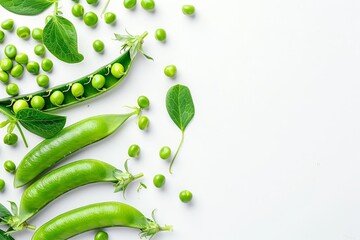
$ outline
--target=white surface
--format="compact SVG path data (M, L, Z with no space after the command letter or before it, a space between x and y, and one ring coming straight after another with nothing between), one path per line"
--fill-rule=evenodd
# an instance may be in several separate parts
M151 119L150 131L145 133L138 130L134 120L130 121L116 134L69 157L64 163L85 158L96 158L121 166L127 155L127 146L137 142L142 148L141 158L129 164L133 172L144 171L149 189L136 194L136 183L128 189L126 202L136 207L148 215L156 208L158 221L162 224L174 224L174 232L157 234L156 239L182 240L186 239L307 240L360 240L359 220L360 210L359 171L360 116L358 112L360 101L359 87L360 39L360 2L353 0L303 0L207 1L187 1L197 6L196 18L184 17L181 12L183 1L157 0L156 13L148 13L138 6L135 11L127 11L121 5L121 1L113 1L109 7L118 14L118 24L114 27L107 26L101 21L97 29L89 29L78 20L70 16L70 1L63 1L63 11L76 25L79 32L80 51L87 57L82 64L70 65L56 62L51 82L53 86L84 75L114 59L117 55L120 44L111 40L113 32L124 32L125 28L134 33L150 32L144 47L145 51L156 59L153 63L139 56L125 82L112 91L93 101L58 112L68 116L68 125L88 116L104 113L122 112L124 105L135 104L138 95L145 94L152 100L151 109L146 113ZM158 151L162 145L177 146L181 135L166 113L164 99L167 89L175 83L187 84L191 89L196 107L196 116L187 129L185 143L174 166L174 175L167 174L168 163L158 160ZM30 221L38 226L60 213L89 203L113 200L123 201L121 194L113 194L111 184L96 184L72 191L54 202ZM21 143L15 148L1 145L0 156L3 160L11 158L18 163L27 151ZM16 17L1 9L1 19L10 16L16 19L17 26L24 24L31 27L42 26L44 17ZM115 228L107 230L111 239L137 239L137 231ZM0 195L1 203L9 199L18 201L23 189L15 190L8 184L6 191ZM166 188L160 191L152 186L152 175L165 172L167 179ZM162 73L164 65L175 63L180 71L176 80L167 79ZM91 50L91 43L96 37L106 41L106 53L100 56ZM194 202L189 205L182 204L177 198L181 189L190 189L194 194ZM154 40L153 33L157 27L164 27L169 35L165 45ZM31 52L35 42L18 40L14 33L11 39L22 51ZM21 82L21 90L36 90L35 79L28 75ZM31 238L31 231L15 234L16 239L27 240ZM94 231L73 238L78 240L93 239ZM29 141L32 147L41 140L28 133ZM0 168L0 174L9 183L13 177Z

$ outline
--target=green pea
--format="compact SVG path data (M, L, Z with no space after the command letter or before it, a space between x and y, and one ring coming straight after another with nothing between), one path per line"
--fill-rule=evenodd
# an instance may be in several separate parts
M0 81L4 83L8 83L9 79L9 77L8 73L2 70L0 70Z
M166 39L167 35L165 30L161 28L160 28L156 30L155 33L155 38L159 41L164 42Z
M36 81L38 85L39 86L45 88L49 86L49 77L45 74L40 74L36 77Z
M37 75L39 73L40 69L40 67L38 63L34 61L31 61L27 63L26 67L28 72L34 75Z
M45 53L46 49L44 45L42 44L37 44L34 48L34 53L38 56L43 56Z
M44 58L41 63L41 68L46 72L50 72L52 70L53 66L53 62L49 59L48 58Z
M171 78L174 78L176 76L177 70L176 66L174 65L169 65L165 67L164 72L165 75Z
M5 34L1 29L0 31L0 43L3 43L5 38Z
M116 21L116 17L115 13L111 12L106 12L104 16L104 19L107 24L112 24Z
M192 5L184 5L183 4L182 9L183 14L188 15L193 15L195 12L195 7Z
M77 3L78 4L74 4L72 8L72 12L73 16L78 17L82 17L84 14L84 8L81 4Z
M107 233L103 231L99 231L99 233L98 231L94 238L94 240L108 240L108 235Z
M179 197L180 199L183 203L187 203L191 201L193 197L193 196L191 192L187 190L184 190L180 192Z
M71 86L71 90L72 94L75 98L81 97L84 93L84 86L80 83L75 83Z
M137 2L137 0L124 0L123 4L126 9L131 9L135 7Z
M6 20L1 23L1 27L5 30L11 31L14 27L14 20L12 19L8 19Z
M97 75L94 75L91 82L93 87L98 90L100 90L105 84L105 78L104 76L100 74L95 74Z
M163 184L164 186L166 180L165 176L161 174L156 174L158 175L155 175L153 179L153 183L155 187L159 188L163 187Z
M3 191L5 187L5 185L6 185L4 180L2 179L0 179L0 191Z
M86 0L87 3L91 5L95 5L98 4L98 0Z
M20 64L27 64L28 62L28 55L24 53L18 53L15 58L15 61Z
M96 52L103 52L104 48L105 47L103 42L100 40L95 40L93 43L93 47Z
M98 17L95 13L90 11L90 12L85 13L83 20L84 20L84 23L88 26L92 27L96 25L98 21Z
M57 90L58 91L53 92L50 97L50 102L54 105L58 106L62 104L64 100L64 95L61 91Z
M15 173L16 169L16 166L14 162L10 160L8 160L4 162L4 168L7 172L11 173Z
M14 96L18 95L19 91L18 85L14 83L11 83L6 86L6 91L8 95Z
M22 99L18 100L16 100L13 106L13 110L15 113L15 114L20 111L20 110L29 108L29 106L27 102L28 101L26 101Z
M43 97L39 96L35 96L31 99L30 103L31 107L35 109L39 110L43 109L45 105L45 101Z
M131 157L135 158L139 156L140 152L140 147L136 144L134 144L130 146L128 150L128 155Z
M45 19L45 23L47 24L53 17L53 15L48 15Z
M12 59L16 57L15 56L17 55L17 49L14 45L10 44L9 44L5 46L4 52L7 57Z
M164 160L169 159L171 155L171 148L167 146L165 146L161 148L159 154L160 158Z
M14 133L9 133L5 135L3 140L4 142L4 144L9 145L14 145L16 144L18 140L18 136Z
M11 70L10 74L15 78L19 78L23 75L24 71L24 67L20 64L16 64Z
M25 26L20 26L22 27L18 27L16 32L17 32L18 37L22 38L23 39L28 39L30 36L30 30L29 28Z
M139 96L137 100L137 102L140 108L144 109L149 107L150 103L149 99L145 96Z
M4 59L1 59L0 63L0 67L3 71L7 71L11 70L12 66L13 68L13 63L11 59L7 58L2 58Z
M43 29L39 28L35 28L33 29L31 34L33 39L38 41L42 41L43 39Z
M146 10L150 10L150 11L154 9L155 8L155 4L154 0L141 0L141 6Z
M114 63L111 68L111 72L114 77L119 78L123 75L124 75L124 72L125 70L123 65L119 63Z
M138 127L142 130L146 130L148 128L149 124L149 122L150 122L148 117L146 116L141 116L138 120Z

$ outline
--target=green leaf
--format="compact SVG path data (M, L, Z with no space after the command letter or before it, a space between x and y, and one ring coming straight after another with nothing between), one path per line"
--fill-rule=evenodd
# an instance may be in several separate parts
M7 234L6 233L6 232L0 229L0 240L14 240L14 238Z
M78 52L77 32L73 24L67 19L60 16L54 16L46 25L43 31L43 39L44 43L47 48L54 56L63 61L69 63L76 63L80 62L84 59L83 55Z
M25 128L29 131L35 134L45 138L50 138L56 135L60 131L62 130L65 125L66 121L66 117L62 116L45 113L35 109L30 108L28 109L23 109L19 111L16 115L16 117Z
M0 5L2 6L9 11L20 15L37 15L41 13L50 7L54 2L54 0L0 0Z
M12 215L6 207L1 204L0 205L0 218L2 219L12 216Z
M191 94L189 88L185 86L179 84L174 86L169 89L166 98L166 106L168 113L175 124L179 127L182 132L184 132L187 126L194 116L195 110Z

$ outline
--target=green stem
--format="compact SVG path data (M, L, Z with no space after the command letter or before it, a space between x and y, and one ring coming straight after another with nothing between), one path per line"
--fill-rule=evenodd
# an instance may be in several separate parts
M161 225L159 230L162 231L173 231L173 227L170 225L166 225L163 227L161 227Z
M170 174L172 174L172 170L171 169L174 162L174 160L175 160L182 145L184 140L184 131L182 131L182 135L180 143L174 156L170 164L169 171Z
M57 1L55 1L54 10L54 16L57 16L58 14L58 10L59 2Z
M105 12L111 0L108 0L104 8L101 13L101 15L102 17Z
M144 174L142 173L140 173L136 175L133 175L134 180L138 179L144 176Z
M15 123L19 131L24 143L26 147L27 148L28 148L28 144L24 134L18 122Z

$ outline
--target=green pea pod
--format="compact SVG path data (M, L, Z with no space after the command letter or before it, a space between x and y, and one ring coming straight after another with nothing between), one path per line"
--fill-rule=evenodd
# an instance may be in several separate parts
M108 227L124 227L137 229L141 230L140 237L152 237L160 231L168 231L173 228L170 226L160 227L155 220L151 220L147 218L138 210L133 207L123 203L115 202L106 202L89 205L69 211L54 218L43 225L36 231L31 240L65 240L81 233L96 229Z
M118 129L125 123L127 119L134 115L139 113L140 109L128 114L111 114L94 116L80 121L63 129L53 138L43 140L29 152L27 153L18 166L14 180L14 186L18 188L27 184L33 180L43 172L54 165L65 157L74 152L88 145L96 142L110 135Z
M15 231L19 231L30 226L27 221L47 205L54 200L65 193L74 189L88 184L100 182L109 182L114 183L115 192L121 191L125 192L128 185L133 181L143 176L142 173L134 175L128 172L127 161L125 163L125 171L122 171L107 163L98 160L88 159L81 160L65 165L49 173L32 184L24 191L21 198L19 212L3 221L4 223L9 225Z

